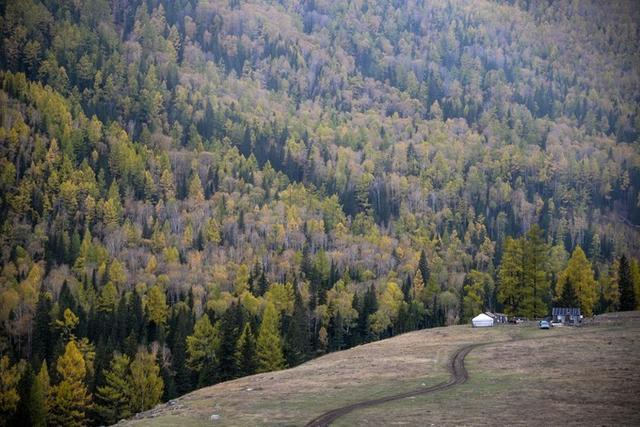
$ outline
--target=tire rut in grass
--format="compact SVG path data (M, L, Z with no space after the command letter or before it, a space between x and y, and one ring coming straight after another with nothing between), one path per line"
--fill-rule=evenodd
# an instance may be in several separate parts
M405 398L431 393L443 390L465 383L468 378L468 373L464 365L464 360L468 353L474 348L483 344L472 344L463 347L457 350L452 357L449 363L449 370L452 376L449 380L432 386L384 397L358 402L329 411L317 417L308 423L305 427L322 427L327 426L332 422L341 417L355 410Z

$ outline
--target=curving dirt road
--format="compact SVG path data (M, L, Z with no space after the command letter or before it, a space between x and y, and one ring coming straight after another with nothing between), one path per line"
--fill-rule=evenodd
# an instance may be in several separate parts
M445 382L429 387L422 388L394 395L359 402L329 411L319 416L308 423L305 427L322 427L327 426L338 418L354 410L414 396L431 393L449 388L466 382L468 378L468 373L464 365L464 359L469 352L474 348L480 345L485 345L486 343L481 344L474 344L465 346L456 351L450 361L449 369L453 377Z

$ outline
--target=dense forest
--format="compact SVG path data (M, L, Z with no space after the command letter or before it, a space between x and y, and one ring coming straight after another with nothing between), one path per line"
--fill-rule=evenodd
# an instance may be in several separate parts
M194 389L241 376L295 366L313 357L419 328L465 323L483 309L532 318L548 316L551 305L579 306L587 316L608 311L638 309L640 298L640 9L636 1L351 0L177 0L0 0L0 425L70 426L112 423Z

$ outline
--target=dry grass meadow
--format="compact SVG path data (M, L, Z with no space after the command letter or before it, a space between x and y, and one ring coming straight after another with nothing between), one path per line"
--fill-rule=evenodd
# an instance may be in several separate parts
M353 412L334 422L336 426L373 425L640 425L640 312L602 316L594 322L579 328L566 327L543 331L532 324L481 329L459 326L418 331L324 356L290 370L256 375L198 390L182 397L173 404L162 405L127 424L138 426L210 426L301 425L328 410L351 403L433 385L448 378L447 363L454 350L469 343L488 343L473 350L465 360L470 377L467 383L448 390L401 400ZM213 414L220 416L217 420L210 420Z

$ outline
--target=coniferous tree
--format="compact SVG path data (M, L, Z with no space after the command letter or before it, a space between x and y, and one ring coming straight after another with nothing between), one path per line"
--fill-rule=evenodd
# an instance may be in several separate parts
M61 379L59 383L52 387L51 392L51 407L50 411L49 424L55 426L84 426L87 422L87 412L91 406L91 398L85 385L86 365L85 361L74 340L70 340L66 345L64 354L58 358L56 365L56 369Z
M427 258L426 253L423 248L421 252L418 267L419 265L419 270L422 276L423 284L425 284L429 282L430 276L430 271Z
M351 307L358 313L358 317L356 320L356 325L351 330L351 334L349 338L348 346L350 347L358 345L362 342L362 338L360 334L361 332L358 323L362 309L362 304L357 292L354 292Z
M133 413L141 412L149 409L159 403L163 393L164 384L160 374L160 369L156 362L154 355L144 350L140 350L130 365L130 371L129 382L131 390L130 399L130 408Z
M268 281L267 281L264 268L262 268L259 278L257 288L257 296L262 296L267 292L269 285Z
M526 293L530 299L524 302L527 308L526 313L529 317L542 317L548 314L548 310L547 301L549 300L550 284L548 272L549 256L549 246L544 240L543 230L535 223L527 233L525 245L525 286L531 290Z
M561 298L559 302L562 307L578 307L579 303L575 288L570 277L567 277L564 283Z
M32 416L33 411L31 407L30 392L34 382L35 376L31 365L27 363L21 363L21 373L20 380L17 386L17 391L20 398L15 412L12 418L11 424L15 426L23 426L27 427L33 425Z
M257 368L256 345L255 337L252 332L250 324L246 323L238 341L236 346L235 359L236 371L239 376L246 376L254 374Z
M0 359L0 425L4 425L15 411L20 400L20 396L17 388L21 377L22 369L18 364L11 365L10 360L8 356L2 356Z
M165 395L168 399L174 397L173 392L181 395L191 390L193 386L192 377L186 362L187 357L186 348L186 339L193 331L193 319L191 310L182 303L176 308L168 344L169 344L171 352L171 380L165 377L169 373L164 365L165 361L160 365L164 376L165 383Z
M293 314L289 320L285 336L284 352L287 363L290 367L298 365L306 360L310 351L309 347L310 343L306 309L297 286L294 286L294 303Z
M204 314L195 324L193 334L186 338L187 366L200 376L198 382L200 386L211 385L215 379L215 369L218 365L217 353L220 345L220 324L212 325L207 314Z
M136 291L134 291L130 294L127 309L127 323L129 328L128 335L132 337L131 340L136 344L145 342L144 327L144 313L141 295Z
M165 330L168 313L168 307L166 301L166 293L157 285L153 285L147 293L146 315L148 320L149 341L157 340L164 341Z
M562 294L564 285L568 279L570 280L575 289L576 293L582 313L586 316L591 316L598 297L596 289L596 284L592 267L580 246L577 246L568 262L567 267L560 273L556 289L556 297L560 298Z
M505 312L509 315L515 315L522 316L527 314L526 301L529 297L529 293L530 289L525 286L525 269L524 262L525 256L524 239L517 239L507 238L506 241L499 272L499 289L498 296L500 303L505 305Z
M635 310L636 306L636 298L634 286L632 279L630 266L628 260L624 254L620 259L618 274L618 285L620 297L620 311L628 311Z
M362 308L358 316L358 326L359 334L364 342L370 342L373 338L373 334L370 327L371 323L370 316L378 310L377 296L373 285L371 285L364 294Z
M121 419L128 418L131 414L130 408L131 392L131 386L129 383L129 370L130 360L128 355L114 354L109 368L104 375L104 385L97 387L96 397L97 403L96 408L102 420L109 424L115 424Z
M274 305L269 301L265 307L257 341L257 351L258 367L257 372L266 372L278 370L285 368L285 360L283 354L280 334L279 329L279 315Z
M342 349L344 345L344 328L342 316L338 313L330 318L329 327L329 351L337 351Z
M221 330L221 338L218 353L219 368L218 371L219 381L225 381L234 378L237 374L235 370L235 361L236 343L240 333L243 320L242 310L240 305L234 303L227 309L220 320Z
M43 361L52 362L52 355L53 337L51 331L53 320L51 314L52 306L51 295L42 289L39 296L34 320L32 354L32 361L35 366L39 366Z
M30 391L30 418L31 424L35 427L44 427L48 424L49 410L50 379L46 361L43 361L39 372L35 378Z

